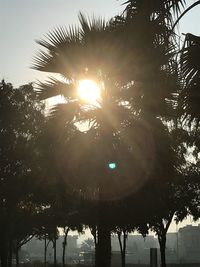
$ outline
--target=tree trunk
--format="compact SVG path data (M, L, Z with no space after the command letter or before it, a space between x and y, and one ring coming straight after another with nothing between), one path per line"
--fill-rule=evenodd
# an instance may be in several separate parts
M158 237L160 247L161 263L161 267L166 267L166 259L165 255L166 243L166 234L163 234L159 236Z
M96 250L97 252L97 230L96 225L91 227L90 226L90 230L92 235L94 239L95 251L95 266L97 266L96 261L97 263L97 255L96 257L97 253Z
M5 246L0 246L0 255L1 267L7 267L8 263L7 258L8 255L6 254L8 254L6 250L7 249L3 247Z
M16 267L19 267L19 250L17 246L15 251L16 259Z
M102 177L99 177L99 193L98 212L97 233L98 242L97 243L95 262L95 266L98 267L111 267L111 232L109 216L110 212L110 206L106 200L105 199L105 194L107 186L107 180L108 178L109 180L109 174L108 172L105 178L107 178L106 179L102 179ZM103 167L107 166L107 162L105 162ZM104 136L105 132L104 130L108 130L107 129L103 129L103 134Z
M56 236L53 241L53 245L54 255L54 267L58 266L57 265L57 257L56 244Z
M124 267L126 266L126 262L125 253L122 253L121 262L121 266Z
M126 247L127 235L126 231L123 231L123 247L122 262L122 267L125 267L126 263Z
M93 228L90 228L91 234L93 235L95 247L96 249L97 241L97 230L95 225Z
M98 239L96 255L96 267L110 267L111 265L111 233L109 227L107 226L105 221L101 220L98 225Z
M44 244L44 266L46 267L47 259L46 261L47 251L47 244L46 235L45 233Z
M7 267L8 265L8 241L6 236L7 234L6 230L5 233L3 232L0 233L0 255L1 267ZM4 231L6 229L0 229L0 230Z
M121 236L122 231L119 231L117 232L119 244L120 245L121 259L121 266L124 267L125 267L126 263L126 245L127 235L126 231L123 231L123 245L122 242L121 238L122 234Z
M64 227L64 234L65 232L63 243L63 247L62 262L62 266L65 267L65 257L66 251L67 239L68 233L70 229L69 228L65 229Z
M12 267L12 240L10 240L9 243L9 247L8 260L8 267Z
M164 220L161 220L159 226L156 231L157 235L158 235L158 239L160 247L161 263L161 267L166 267L166 257L165 253L166 245L166 235L173 218L174 213L173 210L167 219L165 219L165 225L163 221Z
M47 263L47 249L50 242L50 240L47 241L47 238L45 234L44 245L44 266L46 267Z

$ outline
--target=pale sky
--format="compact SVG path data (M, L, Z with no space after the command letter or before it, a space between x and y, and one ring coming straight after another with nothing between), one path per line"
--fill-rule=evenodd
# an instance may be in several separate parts
M40 39L48 32L58 26L66 26L78 23L78 12L81 11L86 14L100 16L107 18L109 18L123 10L124 6L121 5L126 0L71 0L0 0L0 34L1 38L0 47L0 79L4 78L7 81L12 82L16 86L39 79L42 79L43 75L39 72L30 69L33 57L40 47L35 42L36 39ZM185 17L181 22L181 28L180 32L191 32L200 36L200 28L198 23L200 12L200 7L198 7ZM188 0L189 4L195 1L193 0Z
M81 11L85 14L99 16L109 18L120 13L124 7L120 5L126 0L118 0L71 0L73 1L65 0L0 0L0 35L1 39L0 44L0 79L4 78L7 82L11 82L16 87L25 83L35 81L44 77L40 72L32 70L30 68L33 58L40 47L35 43L35 39L40 39L48 32L58 26L66 26L78 23L78 12ZM197 35L200 35L199 19L200 15L200 6L198 6L181 20L180 27L180 33L185 33L190 32ZM176 228L174 224L169 230L174 232ZM190 223L190 220L186 220L183 224ZM188 3L193 3L195 0L188 0Z
M119 13L122 8L121 4L122 2L114 0L103 0L99 1L91 0L71 0L73 1L65 0L0 0L0 34L1 38L0 47L0 79L4 78L8 81L13 83L16 86L38 79L40 76L40 72L29 69L34 55L38 51L39 47L35 42L36 39L40 39L48 32L58 26L66 26L78 23L78 12L81 11L85 14L100 16L108 18Z

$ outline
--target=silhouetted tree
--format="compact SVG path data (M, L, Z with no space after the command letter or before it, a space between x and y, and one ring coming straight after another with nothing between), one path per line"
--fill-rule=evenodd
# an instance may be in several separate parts
M191 33L187 33L181 50L180 51L180 59L181 71L183 83L183 87L180 93L179 98L179 105L182 124L182 128L187 132L187 138L185 138L185 143L192 151L189 156L193 159L193 163L189 162L184 170L186 179L186 189L188 193L188 212L196 221L199 217L199 174L199 156L200 146L199 146L200 114L199 102L200 98L200 61L199 57L200 49L200 37L196 36ZM178 20L180 20L189 10L195 6L200 3L199 1L195 1L186 11L182 13ZM181 221L183 216L180 216Z
M51 34L48 41L39 41L39 44L47 49L46 57L42 52L36 59L34 68L44 71L57 72L63 74L67 80L62 82L52 78L49 82L39 84L38 93L42 99L59 94L63 94L66 98L66 103L58 105L54 109L51 115L55 117L59 116L61 124L65 125L65 130L61 131L63 138L59 137L60 146L58 146L59 156L62 160L59 164L59 168L64 176L69 179L72 185L78 187L76 190L95 199L100 199L99 210L97 254L99 265L110 266L110 254L111 250L110 239L110 228L105 216L108 214L107 199L118 196L131 188L133 181L126 174L131 173L126 164L124 160L134 158L128 146L124 141L120 139L120 127L122 130L133 111L128 109L129 104L123 101L123 92L126 88L120 85L121 81L120 70L115 68L121 54L120 47L116 38L109 34L110 28L103 20L97 20L87 21L83 15L80 15L81 28L77 30L72 29L68 32L61 28ZM82 78L93 78L100 81L99 85L102 87L102 98L98 105L88 106L79 99L76 90L76 83ZM77 127L77 123L82 123L89 122L91 126L86 133L81 132ZM113 172L108 169L108 163L111 161L116 161L119 168ZM125 176L128 183L124 183L124 187L119 186L119 179L123 179ZM52 54L53 50L57 50L58 54ZM63 140L67 140L66 144L63 145ZM114 188L111 193L111 183ZM58 61L59 63L54 64L54 60ZM142 167L137 159L138 166ZM116 47L117 53L112 47Z
M200 112L199 105L198 105L200 97L200 61L198 56L200 51L200 37L193 35L189 33L186 35L183 47L181 51L181 69L183 77L184 87L180 94L180 106L185 119L192 125L195 132L195 126L197 130L199 126Z
M12 225L10 231L9 249L8 264L10 267L12 264L12 258L13 254L15 255L16 259L16 266L19 266L20 261L19 256L19 252L22 246L31 240L37 232L37 221L38 213L40 212L38 206L37 206L32 203L28 202L29 203L23 202L23 205L22 202L20 208L15 210L15 217L13 217L12 221Z
M47 40L37 41L45 50L39 53L35 59L34 68L46 72L59 73L63 79L58 79L50 77L48 81L38 85L38 93L43 100L56 95L64 95L66 103L57 105L51 112L55 129L57 124L61 131L56 135L57 145L53 153L62 161L57 163L59 172L68 180L68 184L81 195L99 201L96 224L90 224L94 229L98 228L97 249L97 266L110 266L110 233L114 224L109 217L111 199L122 198L129 194L137 192L148 181L153 185L160 180L165 183L164 192L172 185L171 181L177 176L173 149L169 139L169 128L164 127L164 123L169 122L174 115L174 99L172 95L178 92L180 86L175 55L176 49L175 35L172 30L174 15L178 15L182 6L184 7L184 1L126 1L127 6L123 14L116 17L107 23L100 19L87 19L80 13L80 28L70 28L68 32L65 28L58 28L48 35ZM77 83L83 79L95 79L102 89L102 98L97 105L88 105L82 101L77 94ZM174 213L169 216L165 214L160 215L162 220L168 220L165 230L165 235ZM81 132L79 128L80 123L90 123L87 132ZM111 161L117 162L116 170L109 170L107 164ZM165 266L165 257L161 263ZM154 193L149 186L149 193ZM162 204L169 200L162 200ZM108 188L113 188L111 193Z
M26 207L33 202L33 197L36 186L35 177L40 177L36 146L37 140L37 135L41 130L41 126L44 120L41 103L37 102L37 98L35 93L31 84L22 86L15 90L10 83L0 82L0 111L1 115L0 120L0 156L1 160L0 173L0 193L1 197L0 204L0 212L1 216L0 225L0 257L2 267L6 267L8 263L8 249L10 239L11 241L16 216L21 211L26 210ZM24 223L22 219L20 223Z

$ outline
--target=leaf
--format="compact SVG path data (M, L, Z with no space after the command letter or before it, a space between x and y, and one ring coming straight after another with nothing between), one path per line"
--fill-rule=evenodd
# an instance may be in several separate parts
M41 100L49 99L48 98L61 95L65 97L65 98L69 100L75 98L76 98L75 91L76 88L74 84L70 83L66 83L59 80L53 77L49 77L49 80L45 82L39 82L35 85L37 85L36 89L38 95Z

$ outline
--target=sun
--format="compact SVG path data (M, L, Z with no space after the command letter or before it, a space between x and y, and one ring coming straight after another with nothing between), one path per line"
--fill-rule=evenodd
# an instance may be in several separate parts
M88 79L83 79L85 80L80 80L78 86L78 95L80 98L80 99L89 104L93 104L96 105L99 101L101 98L101 92L100 88L97 84L97 83L93 81Z

